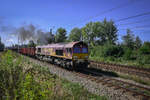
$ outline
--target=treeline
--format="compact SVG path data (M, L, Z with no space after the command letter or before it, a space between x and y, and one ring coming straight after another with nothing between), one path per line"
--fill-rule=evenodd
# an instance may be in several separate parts
M117 28L112 20L108 21L105 18L103 22L91 22L87 23L84 27L80 28L75 27L75 28L72 29L69 35L70 36L67 36L67 32L65 28L58 28L55 34L51 33L53 32L51 30L47 36L46 35L47 44L54 43L64 42L77 41L83 41L89 44L89 46L102 45L106 43L107 42L111 42L109 43L115 44L115 43L117 39L117 30L118 32ZM42 42L40 38L37 40L37 44L42 44Z

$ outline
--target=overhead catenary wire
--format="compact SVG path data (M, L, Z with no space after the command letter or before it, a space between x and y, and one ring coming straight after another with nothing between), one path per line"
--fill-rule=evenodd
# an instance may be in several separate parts
M123 26L127 26L139 23L141 23L145 22L150 21L150 19L145 19L143 20L132 22L121 24L117 24L117 26L120 26L118 27ZM149 26L150 28L150 25L141 25L143 26L138 26L130 27L129 29L150 29ZM118 29L123 30L127 30L124 28L125 29L120 28Z
M124 21L129 19L133 19L134 18L143 16L148 15L150 15L150 12L145 12L137 15L131 16L124 18L118 20L117 22ZM150 25L143 25L141 26L137 26L131 27L128 29L142 29L149 28L150 26ZM147 20L138 21L129 23L122 24L118 24L117 26L128 25L130 25L143 22L145 21L149 21L149 19L145 19ZM125 29L119 29L122 30L127 30Z
M85 19L80 22L75 24L69 25L67 26L74 26L84 22L92 19L100 16L101 15L108 13L113 11L127 6L131 4L136 3L134 2L138 0L131 0L125 3L123 3L117 6L107 10L103 11L99 13L94 16L90 16L89 18ZM139 0L139 1L140 1L141 0Z
M136 24L145 22L150 21L150 19L146 19L142 20L133 22L131 22L121 24L117 24L117 26L121 26L128 25Z
M148 12L146 12L135 15L126 17L127 18L122 18L115 21L117 23L123 21L124 21L135 18L143 16L150 15L150 11ZM150 19L146 19L148 20L145 20L134 22L122 24L118 24L117 26L125 25L129 25L137 23L140 23L144 21L149 21ZM142 27L143 28L145 26L135 26L134 29ZM145 25L146 27L150 27L150 25ZM133 29L133 28L132 27L132 29Z
M130 27L129 29L150 29L149 26L150 28L150 25L141 25L143 26L138 26ZM123 29L120 28L120 30L127 30L125 28Z
M135 15L124 18L122 18L115 21L118 22L119 22L131 19L138 17L145 16L146 15L150 15L150 10L149 12L145 12L140 14Z
M134 2L138 0L132 0L134 1L131 0L131 1L117 6L113 8L106 10L94 16L92 16L86 19L81 21L81 22L74 24L73 24L69 26L74 26L87 21L95 18L100 16L101 15L108 13L113 11L127 6L134 3ZM145 15L150 15L150 11L142 13L136 15L130 16L116 20L115 21L116 23L125 21L131 19L133 19L138 17L147 16ZM129 23L121 24L116 25L118 26L129 25L139 23L146 21L149 21L149 19L145 20L139 21ZM130 28L133 29L139 29L143 28L144 29L149 27L149 25L146 25L146 27L142 26L137 26Z
M115 21L117 23L118 22L127 20L139 17L147 15L150 15L150 10L149 12L145 12L140 14L135 15L124 18L119 19ZM150 27L150 25L145 25L141 26L135 26L128 29L140 29L143 28L141 29L148 28ZM149 21L147 20L149 19L145 20L134 22L123 24L118 25L120 24L116 25L118 26L125 25L129 25L137 23L140 23L144 21ZM125 29L118 29L121 30L127 30Z

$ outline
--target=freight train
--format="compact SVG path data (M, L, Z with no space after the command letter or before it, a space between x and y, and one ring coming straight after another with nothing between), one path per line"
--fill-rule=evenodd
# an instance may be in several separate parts
M27 48L28 47L24 48L20 48L19 51L22 54L38 58L38 59L47 61L52 63L57 64L64 67L64 68L68 68L71 69L76 70L80 69L85 68L88 66L88 45L85 43L81 41L77 42L61 43L51 44L45 45Z

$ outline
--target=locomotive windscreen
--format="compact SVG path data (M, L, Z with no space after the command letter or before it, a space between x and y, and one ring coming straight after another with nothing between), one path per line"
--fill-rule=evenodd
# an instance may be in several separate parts
M88 49L85 47L82 48L82 53L88 53Z
M74 53L81 53L81 48L79 47L74 47L74 51L73 49Z
M74 47L73 52L76 53L88 53L88 51L87 47Z

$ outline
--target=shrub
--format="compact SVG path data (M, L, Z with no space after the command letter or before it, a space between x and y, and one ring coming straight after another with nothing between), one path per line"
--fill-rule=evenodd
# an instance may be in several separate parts
M145 56L143 58L143 62L146 64L150 64L150 55Z
M139 53L142 54L150 54L150 43L149 42L145 42L141 48L139 49Z
M133 53L131 49L127 48L126 47L125 52L123 56L124 59L127 60L131 60L132 56L132 52Z
M90 50L90 57L99 57L103 56L103 47L101 46L97 46L93 48Z
M117 57L121 57L124 53L123 48L120 46L109 44L110 45L106 45L104 46L103 55L106 57L110 56Z
M140 65L149 64L150 64L150 55L139 55L139 56L137 60Z
M9 51L2 57L2 61L0 63L0 90L2 95L0 95L0 99L6 99L10 98L12 100L16 98L17 97L16 93L21 82L22 82L23 75L22 71L23 73L23 69L21 65L21 60L22 58L20 57L16 58L14 54L10 51Z
M32 74L28 73L25 77L25 79L22 83L20 89L19 87L18 95L17 99L24 100L47 100L47 98L48 98L46 94L50 94L50 93L47 89L43 87L45 84L41 85L40 83L36 82Z
M107 62L111 61L115 61L115 58L111 56L109 57L107 57L106 61L109 61Z
M90 57L97 57L95 58L99 57L97 58L106 57L119 57L123 56L124 52L123 48L121 46L109 44L105 44L104 46L97 46L90 50L91 52L90 53Z

